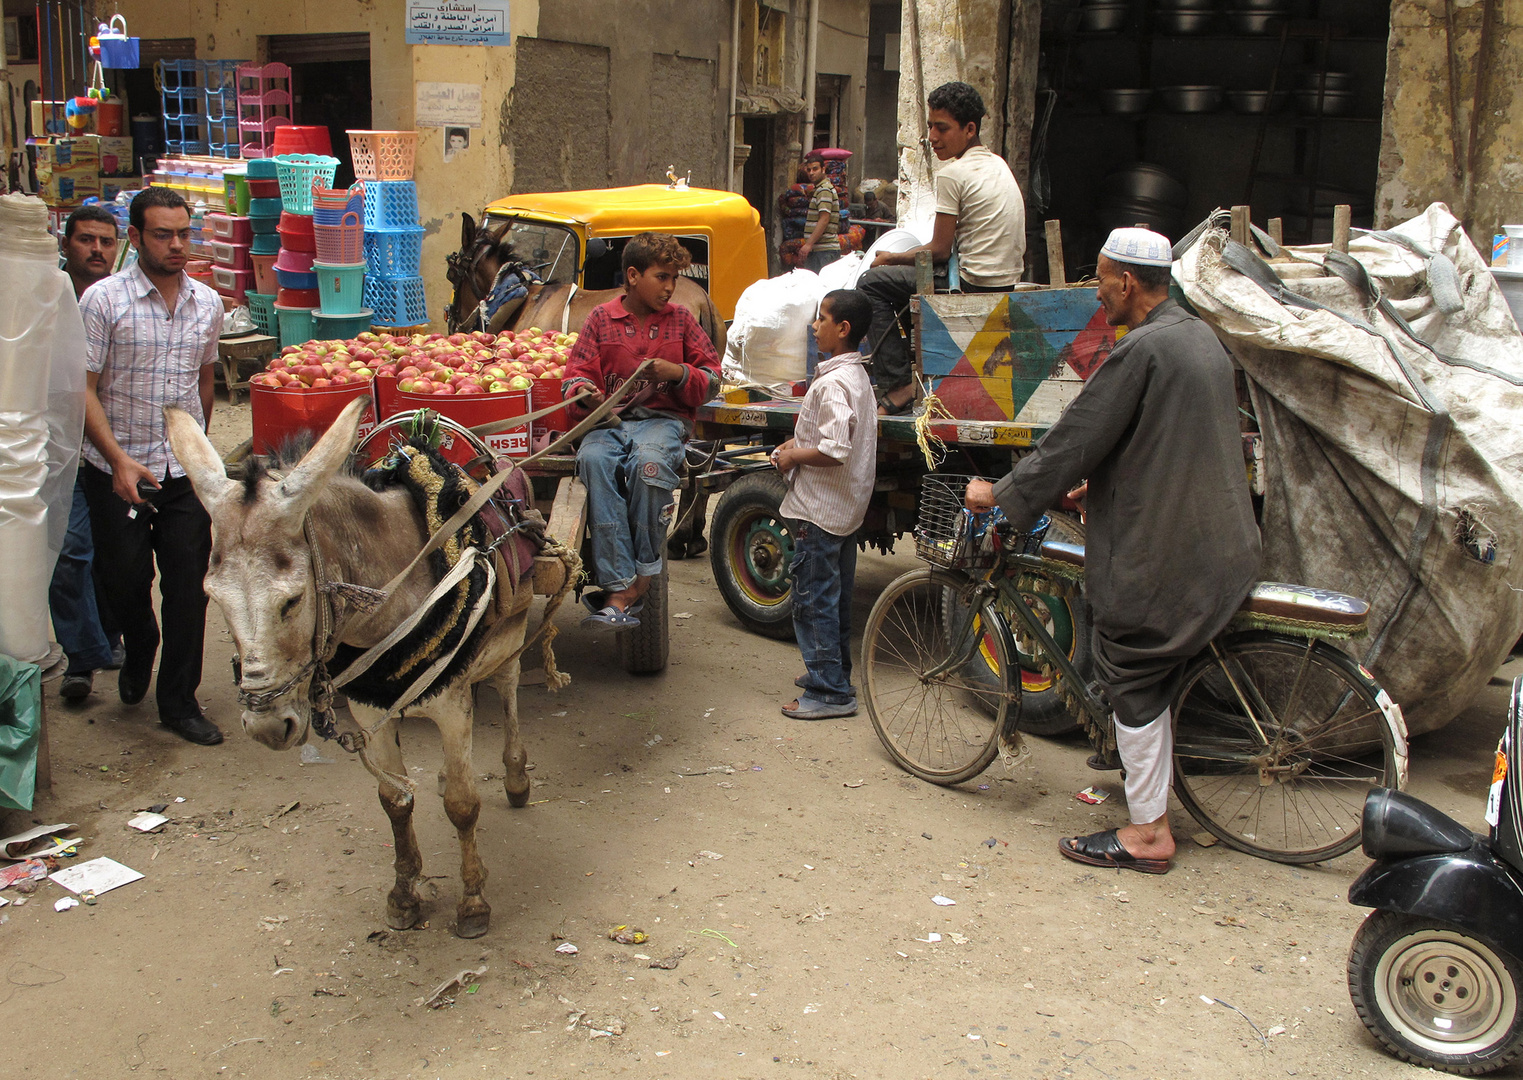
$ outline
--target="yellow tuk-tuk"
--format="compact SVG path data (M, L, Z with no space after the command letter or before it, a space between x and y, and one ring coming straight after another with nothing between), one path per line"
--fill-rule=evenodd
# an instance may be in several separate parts
M692 254L693 262L685 274L705 287L725 320L732 319L739 294L751 283L768 275L765 235L756 210L737 193L690 187L680 183L673 185L650 184L618 188L515 195L493 202L486 208L484 225L493 228L508 223L514 251L521 252L545 283L573 283L590 291L621 287L620 258L625 241L644 231L674 234Z

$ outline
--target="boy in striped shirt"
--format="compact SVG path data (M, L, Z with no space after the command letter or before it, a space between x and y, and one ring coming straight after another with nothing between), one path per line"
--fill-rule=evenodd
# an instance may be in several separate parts
M793 621L807 673L794 681L803 693L781 710L788 716L806 721L854 716L858 699L851 683L850 627L857 545L855 534L863 522L874 485L877 435L876 399L858 347L872 317L871 301L857 290L835 290L825 296L813 326L822 360L800 408L794 436L775 449L771 460L790 485L779 511L787 523L795 546L792 563Z

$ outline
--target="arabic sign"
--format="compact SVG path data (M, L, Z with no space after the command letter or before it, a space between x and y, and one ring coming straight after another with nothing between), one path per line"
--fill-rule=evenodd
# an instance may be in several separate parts
M446 126L481 127L483 122L482 86L478 84L420 82L416 84L414 125L418 127Z
M407 0L406 44L497 45L511 45L509 14L509 0Z

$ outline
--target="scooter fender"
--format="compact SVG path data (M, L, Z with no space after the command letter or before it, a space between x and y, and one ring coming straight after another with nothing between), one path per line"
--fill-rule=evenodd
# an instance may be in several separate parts
M1351 885L1348 898L1351 904L1445 921L1499 945L1518 956L1523 956L1523 887L1493 855L1484 840L1464 852L1431 854L1398 860L1373 862Z

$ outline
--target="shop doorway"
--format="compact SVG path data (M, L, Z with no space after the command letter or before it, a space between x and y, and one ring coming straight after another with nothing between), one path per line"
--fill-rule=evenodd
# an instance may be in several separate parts
M269 37L269 61L287 64L292 71L293 116L298 124L328 127L334 155L341 161L334 183L341 187L353 184L354 176L346 130L372 128L370 47L368 33L280 35Z

